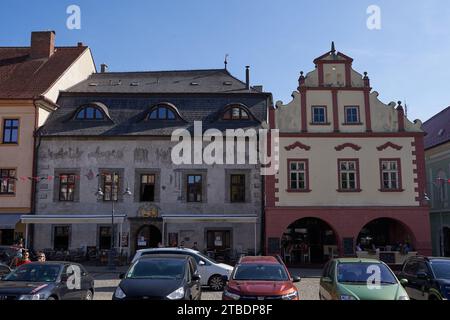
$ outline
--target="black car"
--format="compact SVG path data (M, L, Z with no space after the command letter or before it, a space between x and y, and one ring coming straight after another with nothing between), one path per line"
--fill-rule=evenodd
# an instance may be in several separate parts
M0 300L92 300L94 295L94 280L81 265L69 262L32 262L19 267L7 275L2 277L0 283Z
M399 279L404 279L408 280L405 288L410 298L416 300L446 300L450 299L450 258L427 257L417 256L409 259L403 264L401 272L397 275Z
M7 265L0 263L0 278L4 276L5 276L11 272L11 270Z
M116 290L113 296L113 300L200 300L201 294L200 275L198 274L197 265L194 258L184 255L153 255L149 256L143 256L132 264L126 274L121 275L122 280Z

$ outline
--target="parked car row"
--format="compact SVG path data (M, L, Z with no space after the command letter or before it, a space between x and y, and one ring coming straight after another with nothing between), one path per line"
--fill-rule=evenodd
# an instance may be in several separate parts
M233 301L295 300L300 300L300 293L296 283L301 281L300 276L292 276L280 257L245 256L233 267L217 262L195 250L182 248L139 249L126 273L120 275L121 280L113 294L113 300L200 300L202 296L202 289L206 286L215 291L222 291L222 299ZM417 256L407 259L400 272L396 274L383 262L374 259L344 258L332 259L325 266L320 279L319 294L320 300L448 300L450 296L450 259ZM94 281L81 264L66 262L34 262L23 265L12 271L7 265L0 264L0 300L92 300L94 296Z

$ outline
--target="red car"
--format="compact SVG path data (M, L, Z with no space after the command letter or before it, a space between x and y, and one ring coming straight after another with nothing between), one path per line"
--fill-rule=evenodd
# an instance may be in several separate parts
M299 293L297 287L293 284L300 281L300 277L291 277L290 273L281 259L272 256L264 257L248 257L242 257L232 272L230 279L225 279L227 283L222 296L222 300L299 300Z

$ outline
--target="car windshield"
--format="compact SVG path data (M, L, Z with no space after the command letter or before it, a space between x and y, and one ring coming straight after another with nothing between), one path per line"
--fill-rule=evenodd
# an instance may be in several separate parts
M143 259L139 260L131 267L126 276L127 279L182 279L184 275L185 271L185 260L179 259Z
M430 262L430 264L437 279L450 279L450 260L446 261L442 260L443 261L434 261Z
M366 284L372 281L377 281L377 274L380 274L379 280L381 284L389 285L392 284L397 284L397 281L391 270L385 265L380 263L339 263L337 270L337 280L339 283L362 284Z
M60 265L33 264L27 264L19 267L15 270L9 274L3 279L4 281L39 282L55 282L57 279L61 269Z
M233 279L242 281L246 280L263 281L286 281L290 279L285 269L281 265L255 264L243 264L238 266L234 274Z

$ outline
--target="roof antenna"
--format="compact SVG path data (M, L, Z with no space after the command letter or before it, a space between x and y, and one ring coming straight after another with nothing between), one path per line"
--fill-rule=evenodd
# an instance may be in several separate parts
M406 98L404 102L405 106L405 115L407 118L408 113L408 109L406 100Z
M227 70L227 66L228 62L227 59L228 61L229 54L227 54L225 55L224 64L225 70Z
M336 52L335 45L334 41L332 41L331 48L331 53L335 54L334 53Z

